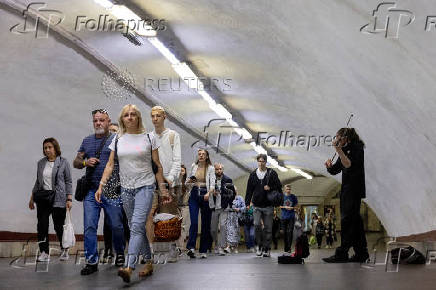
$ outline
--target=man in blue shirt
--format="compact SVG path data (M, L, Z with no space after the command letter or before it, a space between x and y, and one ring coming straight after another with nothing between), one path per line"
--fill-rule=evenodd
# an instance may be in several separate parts
M282 225L284 233L284 251L291 253L291 249L293 237L293 233L295 218L295 213L294 209L298 203L297 197L291 193L291 184L285 185L285 190L284 201L282 206L280 206L281 210L281 217Z
M124 265L124 241L122 217L121 199L109 201L102 195L102 203L98 203L95 199L95 193L98 188L100 181L111 151L108 146L110 145L115 134L110 134L109 127L111 122L108 114L106 110L100 109L92 111L93 125L95 133L84 138L72 166L78 169L86 168L87 174L90 182L89 191L83 201L84 213L84 247L85 251L86 265L81 271L81 275L89 275L97 271L99 258L97 247L97 231L101 208L109 218L109 223L111 224L113 245L117 255L115 263L118 267ZM100 158L96 158L98 150L101 146Z

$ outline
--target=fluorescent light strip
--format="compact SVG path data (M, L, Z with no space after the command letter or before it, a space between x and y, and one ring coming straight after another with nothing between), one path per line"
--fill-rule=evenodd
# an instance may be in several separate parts
M310 179L309 180L313 178L311 175L305 172L300 169L296 168L291 168L291 170L300 175L306 178L306 179Z
M180 61L156 36L156 32L150 25L145 25L142 27L135 27L134 31L139 35L146 36L149 42L171 63L173 68L176 72L185 82L191 89L197 89L197 91L209 105L210 109L214 111L219 116L226 119L230 125L234 127L234 130L246 140L252 139L252 136L246 128L241 128L236 122L232 120L232 115L222 104L217 104L213 98L204 90L198 90L199 84L199 79L186 63ZM94 2L109 10L115 16L119 19L122 19L125 25L129 25L128 20L134 20L140 23L141 18L124 5L115 5L111 2L107 0L94 0ZM287 171L287 169L279 165L278 161L267 155L267 152L263 147L251 142L250 144L258 154L266 154L270 160L270 164L281 171Z
M107 0L94 0L94 2L102 6L107 9L108 9L112 8L114 4L111 2Z
M158 49L158 50L172 65L176 65L180 64L180 62L177 58L157 37L149 37L151 38L147 38L147 39L154 47Z

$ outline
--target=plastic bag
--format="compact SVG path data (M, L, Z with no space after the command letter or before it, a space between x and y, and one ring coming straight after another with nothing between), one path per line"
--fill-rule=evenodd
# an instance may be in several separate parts
M67 210L65 223L63 227L63 229L62 244L63 248L70 248L74 246L76 241L74 231L73 225L71 219L71 214L70 210Z

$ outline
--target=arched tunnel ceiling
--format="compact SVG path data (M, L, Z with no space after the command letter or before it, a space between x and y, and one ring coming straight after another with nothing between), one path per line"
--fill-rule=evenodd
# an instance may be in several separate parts
M165 20L167 30L162 32L164 43L170 47L203 76L231 80L231 90L219 94L218 98L250 131L279 136L281 131L290 131L293 135L316 136L333 135L337 129L345 125L350 113L355 114L352 123L366 143L366 169L367 201L391 235L403 235L423 232L436 229L434 184L436 147L434 113L436 106L434 81L436 76L433 70L435 59L433 31L425 31L426 16L436 13L431 1L397 1L397 7L413 11L416 18L412 24L402 27L398 39L387 39L381 34L366 34L359 32L361 26L370 22L372 13L379 1L314 0L286 1L229 1L181 0L154 1L119 1L144 16ZM5 140L17 140L12 149L3 140L0 149L2 168L1 178L8 189L20 183L21 198L27 199L34 173L34 165L40 153L41 136L56 135L62 140L67 157L72 160L81 138L90 131L90 122L82 117L95 107L108 107L114 117L124 103L139 103L145 113L150 107L137 97L121 101L110 100L102 93L101 84L104 71L75 49L75 44L61 38L36 39L30 34L17 35L9 32L8 27L23 21L22 16L10 7L17 3L25 6L28 2L0 0L1 46L0 60L3 76L0 81L2 102L1 119ZM74 31L75 18L81 14L93 19L107 12L92 0L66 1L45 1L49 8L62 11L66 19L56 27L72 35L105 60L135 77L135 84L149 100L163 104L189 128L201 133L209 120L217 117L195 91L154 91L145 85L145 79L178 78L167 60L145 40L141 46L135 46L118 32ZM318 174L326 174L322 162L332 154L332 149L325 145L309 148L289 146L269 146L283 164L303 168ZM248 169L256 167L254 150L242 141L233 142L227 148L223 136L223 146L232 157ZM299 180L294 183L306 183L303 192L326 193L335 183L331 180L322 186L316 181L329 179L321 177L311 181ZM197 140L185 132L183 143L184 163L191 164L195 154L191 146ZM237 178L248 173L218 153L214 158L223 162L232 177ZM292 180L299 175L289 171L280 175L283 180ZM24 173L28 180L24 181L20 173L11 178L11 169ZM10 156L24 157L23 163L15 164ZM14 202L7 203L9 214L13 212ZM149 129L151 123L145 117ZM216 127L209 132L218 132Z

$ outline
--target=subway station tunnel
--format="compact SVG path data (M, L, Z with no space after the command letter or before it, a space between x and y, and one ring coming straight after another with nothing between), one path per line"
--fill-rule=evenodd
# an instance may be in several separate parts
M105 108L115 123L124 104L136 104L141 111L147 131L154 129L149 116L151 107L159 105L165 108L168 116L166 126L181 133L182 162L189 168L196 158L197 149L208 147L212 161L223 163L226 174L232 178L240 194L244 196L249 173L257 167L256 157L260 152L268 155L268 167L276 169L283 184L290 184L301 205L317 207L320 214L331 205L339 215L338 195L342 175L330 176L323 163L334 154L332 140L339 128L349 126L355 128L365 143L365 166L366 196L362 213L366 213L365 228L381 237L401 238L405 241L424 243L425 252L436 238L436 201L434 177L436 173L435 72L435 6L432 0L384 2L371 0L299 0L285 1L175 0L98 1L88 0L43 2L0 0L0 59L2 75L0 82L2 138L0 142L1 185L0 224L2 265L8 272L20 275L29 269L13 269L7 266L10 258L20 254L21 245L17 237L36 233L36 214L28 209L27 205L36 174L36 163L42 156L42 140L50 136L58 139L64 156L71 164L84 137L93 132L91 110ZM231 284L227 285L209 284L213 288L286 288L287 269L304 289L308 284L298 278L302 267L311 267L310 262L297 268L278 268L276 262L256 264L243 255L241 265L247 268L247 277L264 266L269 274L260 284ZM383 268L374 268L372 274L386 282L382 288L362 282L372 277L359 267L343 266L331 270L356 274L362 289L399 289L411 284L401 284L392 276L386 279ZM434 267L431 263L425 268L399 270L422 281L422 290L429 285ZM327 278L323 269L333 269L319 261L313 263L319 284L312 284L311 290L333 282L330 271ZM72 211L76 234L83 234L83 209L81 203L74 202ZM178 284L165 284L165 268L152 278L152 287L171 288ZM207 267L220 269L215 279L224 279L226 262L209 259ZM201 263L189 264L168 266L177 278L178 268L193 267L187 272L201 271ZM208 288L208 283L182 281L181 288ZM36 274L27 282L42 287L44 279L54 279ZM334 284L337 289L352 289L353 281L347 274L343 284ZM68 274L64 279L72 279L84 288L89 281ZM73 185L83 172L72 168ZM3 285L16 288L28 285L10 281ZM239 264L238 256L231 256L230 264ZM122 287L113 285L92 284L99 287ZM148 287L146 280L136 287Z

